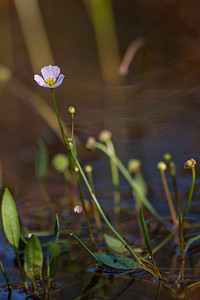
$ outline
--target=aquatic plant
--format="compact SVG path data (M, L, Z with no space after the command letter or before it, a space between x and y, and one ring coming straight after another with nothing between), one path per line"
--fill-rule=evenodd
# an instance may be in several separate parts
M178 290L183 297L191 290L200 286L200 282L189 282L186 288L182 288L185 281L185 264L186 256L191 250L192 245L200 239L200 235L196 234L187 239L184 234L185 227L190 226L187 219L194 191L196 174L195 169L196 162L193 158L186 162L185 168L192 170L192 181L187 202L183 214L176 178L176 167L169 153L164 155L164 161L157 163L169 208L171 219L166 221L151 204L148 198L148 189L141 170L141 162L136 159L131 159L126 167L119 158L111 138L112 134L108 131L101 132L98 141L93 137L89 137L87 141L87 148L91 150L97 149L103 152L110 159L111 174L114 190L114 211L119 217L121 212L120 177L120 172L129 184L136 202L135 206L138 216L138 220L142 235L140 242L140 247L130 245L117 230L110 222L103 210L96 195L92 175L92 165L86 165L84 170L79 162L76 147L76 138L74 134L75 108L70 105L68 112L71 118L71 134L65 132L58 110L53 89L59 86L63 82L64 76L58 67L50 65L41 69L42 77L36 74L33 79L42 87L50 88L55 112L67 154L57 154L53 157L52 165L55 170L64 174L66 181L73 186L73 179L76 178L76 184L81 205L85 214L85 218L90 238L88 244L84 243L70 228L62 232L64 238L60 238L60 228L58 214L56 217L53 235L48 243L42 244L37 234L31 233L23 236L20 231L20 225L15 202L8 188L5 189L2 198L1 213L3 228L8 241L14 250L20 273L26 293L33 292L47 299L51 296L52 278L57 265L58 259L62 252L62 244L66 245L66 238L73 237L93 259L97 265L99 270L109 267L117 272L132 273L141 271L149 273L159 283L158 292L158 298L162 287L168 288L173 296ZM180 259L175 288L170 285L166 274L156 262L155 254L165 246L173 237L178 250ZM98 232L105 230L102 226L103 222L113 235L104 232L104 247L97 251L98 243L91 226L82 185L83 182L94 206L93 211ZM36 176L41 188L47 173L48 163L46 145L40 140L37 145L36 166ZM165 237L153 248L151 238L151 226L145 219L147 210L152 215L155 222L164 228ZM0 268L5 278L9 289L12 290L13 286L0 260ZM174 190L174 196L170 190L165 172L168 171L171 177ZM19 255L19 246L20 244L24 255L24 265ZM173 202L173 196L176 202L176 209ZM82 294L87 295L89 288ZM102 285L98 283L96 288Z

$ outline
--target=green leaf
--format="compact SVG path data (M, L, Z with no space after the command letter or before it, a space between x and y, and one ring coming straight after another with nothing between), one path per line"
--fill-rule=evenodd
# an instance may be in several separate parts
M123 253L127 251L127 250L123 244L117 239L107 234L104 234L104 238L106 243L108 247L115 251L119 253Z
M52 242L57 242L58 240L60 231L59 226L59 221L58 216L56 213L56 218L54 230L54 236L52 240Z
M8 189L9 188L6 188L3 194L2 201L1 209L2 221L4 232L8 241L13 247L17 248L19 247L20 229L18 215L14 200Z
M48 156L45 144L44 143L42 140L39 140L37 144L36 159L35 165L36 177L38 181L43 181L45 179L47 171L48 163Z
M43 256L42 249L40 243L38 239L35 235L32 235L27 245L26 245L24 257L24 268L26 275L28 279L33 280L38 277L39 277L42 271L43 260Z
M140 210L140 217L141 227L145 241L147 248L150 254L152 254L152 251L151 244L147 228L144 217L143 212L141 207Z
M133 259L132 258L117 254L108 252L97 252L99 253L94 253L97 258L104 264L113 268L117 269L130 270L134 270L141 269L141 265Z

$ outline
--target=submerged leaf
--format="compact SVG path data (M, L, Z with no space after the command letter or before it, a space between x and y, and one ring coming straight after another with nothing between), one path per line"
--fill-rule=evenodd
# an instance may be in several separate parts
M127 251L127 250L123 244L117 239L107 234L104 234L104 238L106 243L108 247L115 251L119 253L123 253Z
M132 258L117 254L108 252L97 252L99 253L94 253L97 258L104 264L111 267L116 269L131 270L136 270L141 269L141 265L133 259Z
M11 194L8 189L9 188L6 188L3 194L2 201L1 209L2 221L4 232L7 238L9 243L14 247L17 248L19 247L20 229L18 215L15 203Z
M47 170L48 162L48 156L45 144L44 143L42 140L39 140L37 144L36 158L35 167L36 173L36 177L38 181L43 181L45 179Z
M33 280L38 277L39 277L42 271L43 260L43 256L42 249L40 243L38 239L35 235L32 235L27 245L26 244L24 259L24 268L26 275L28 279Z

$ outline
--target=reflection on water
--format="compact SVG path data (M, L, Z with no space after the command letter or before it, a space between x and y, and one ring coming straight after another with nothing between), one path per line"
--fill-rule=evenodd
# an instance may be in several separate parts
M199 126L200 95L199 84L200 73L199 2L194 0L192 6L185 1L162 1L134 1L114 1L113 6L121 59L132 41L142 37L146 44L139 50L130 66L128 75L118 84L108 85L102 78L92 24L82 1L60 1L39 2L48 36L56 62L66 76L64 84L55 92L61 117L68 123L67 109L70 104L76 108L75 129L80 141L80 154L82 163L91 161L94 167L95 189L105 208L109 209L112 192L109 188L110 178L107 161L100 153L88 153L83 147L89 135L97 136L102 129L111 129L118 154L125 163L132 157L142 160L142 171L151 189L150 199L164 215L167 215L159 174L155 166L165 152L170 152L177 164L179 188L183 202L186 200L190 178L183 170L183 165L188 158L193 157L198 161L200 145ZM23 90L18 90L17 95L13 93L13 86L17 86L15 79L25 84L28 90L33 90L51 106L50 92L35 85L28 55L14 5L3 0L0 7L2 19L0 30L7 28L0 50L2 64L9 66L15 76L6 85L1 87L0 134L1 143L0 154L3 166L4 184L10 187L13 193L23 225L35 229L50 229L47 220L49 212L44 203L34 176L35 141L41 136L48 146L50 158L57 152L63 151L63 147L56 135L30 105L20 101L20 97L24 99ZM77 246L77 255L72 259L70 250L61 260L56 277L66 288L61 289L58 299L69 295L69 300L78 297L89 286L94 288L90 295L84 295L82 299L91 299L95 297L105 299L104 295L109 295L107 299L131 299L135 293L138 299L155 299L158 288L158 283L152 283L153 287L148 285L144 279L145 292L141 288L141 281L131 276L121 280L120 276L104 275L100 277L89 272L91 263L86 256ZM58 203L58 209L63 216L69 216L63 209L65 201L64 197L66 192L63 179L58 178L50 168L46 185L51 197ZM13 266L12 253L7 252L7 244L2 242L0 252L7 254L2 259L8 268ZM130 196L126 183L122 181L122 193L129 206ZM168 299L168 291L162 289L160 299ZM97 277L98 287L98 291L94 289ZM125 221L121 226L126 233ZM193 212L198 211L195 205ZM81 253L81 261L77 260Z

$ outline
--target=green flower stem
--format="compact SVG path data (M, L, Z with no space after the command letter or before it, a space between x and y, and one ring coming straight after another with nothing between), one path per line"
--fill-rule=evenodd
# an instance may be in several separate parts
M76 173L76 178L77 182L80 195L80 197L82 205L85 215L87 225L89 234L90 236L91 242L94 243L94 238L91 228L88 215L85 203L85 201L81 186L80 181L79 175L80 174Z
M150 269L146 267L133 250L121 236L114 228L110 223L104 213L96 197L93 192L91 187L84 173L82 168L79 163L78 159L75 156L72 149L74 145L69 144L69 143L65 135L63 127L59 116L55 99L52 89L51 89L54 106L56 114L60 128L63 138L65 144L69 154L69 156L74 164L78 169L83 180L87 188L89 193L97 208L101 216L108 227L113 233L122 243L125 247L135 259L141 266L144 269L155 277L157 277L157 275ZM131 181L132 179L130 175Z
M163 223L163 220L145 196L144 194L138 185L132 177L128 171L116 155L111 155L107 148L102 144L98 142L95 142L95 146L100 150L110 157L112 156L113 161L117 166L130 185L146 207L151 213L151 214L155 216L156 219Z
M60 119L57 107L54 94L52 87L50 90L51 90L52 99L53 99L54 108L57 118L60 129L64 143L67 145L68 145L67 139L65 135L63 127L61 121L61 119Z
M115 150L112 142L111 139L106 139L105 141L106 147L107 145L108 150L110 153L110 163L112 179L114 190L114 212L117 214L121 213L120 212L120 196L119 185L120 187L119 178L118 169L116 165L113 160L113 158L115 155Z
M99 259L95 256L92 252L79 238L70 230L70 235L72 235L84 249L92 256L101 267L103 266Z
M170 192L168 186L164 170L162 170L160 169L161 178L163 186L165 193L169 208L172 219L173 222L175 227L177 228L178 226L178 222L174 206L172 200Z
M184 243L183 225L182 218L182 214L181 210L180 199L179 197L177 185L175 175L173 175L172 178L173 183L175 191L176 204L177 206L178 218L179 236L180 241L181 255L181 263L180 276L180 280L184 280L184 270L185 260Z
M25 289L28 290L28 286L26 281L25 278L24 272L23 269L19 255L18 250L16 247L13 247L15 254L18 265L20 272L20 273L24 286Z
M92 200L92 203L94 212L95 220L97 228L100 229L101 227L101 221L99 212L96 206ZM95 195L94 188L94 187L92 175L92 168L91 170L90 165L88 169L87 165L85 168L85 172L86 172L89 183Z
M182 221L183 223L186 218L188 214L192 198L195 184L195 178L196 176L195 167L191 168L192 170L192 181L189 194L188 199L185 210L183 216L183 221Z
M12 289L12 287L9 279L5 270L1 261L0 259L0 269L1 269L5 279L8 285L8 287L11 291Z

